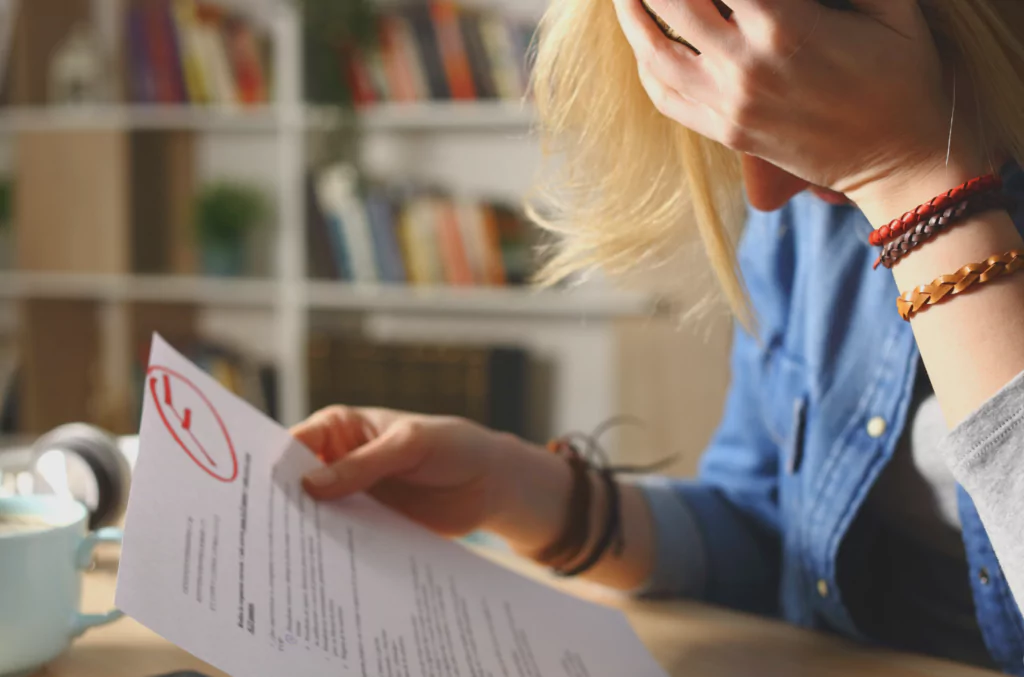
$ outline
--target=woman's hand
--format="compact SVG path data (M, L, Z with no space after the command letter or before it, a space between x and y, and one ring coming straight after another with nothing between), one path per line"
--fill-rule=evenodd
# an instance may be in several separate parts
M843 192L859 203L884 196L891 201L892 185L914 183L944 170L953 104L947 94L953 75L945 75L932 35L916 0L853 0L857 11L828 9L816 0L726 0L734 13L725 20L710 0L647 0L650 8L702 53L698 54L666 37L646 13L639 0L614 0L622 28L636 55L641 81L658 110L689 128L728 147L760 157L813 184ZM973 143L959 125L954 140L954 162L963 164L965 175L983 171Z
M363 409L334 406L318 412L292 430L292 434L312 450L327 465L306 476L303 486L316 499L332 499L367 491L386 504L436 532L446 535L461 535L482 527L500 510L502 498L508 493L502 485L501 456L508 452L509 440L504 436L462 419L451 417L433 417L380 409Z
M500 535L518 553L532 558L556 540L565 528L573 474L565 460L511 435L496 432L459 418L427 416L381 409L366 409L335 406L319 411L290 431L327 464L305 477L304 487L316 499L327 500L367 491L378 500L443 536L457 536L480 528ZM653 524L640 489L626 486L621 490L621 513L626 545L623 556L606 558L587 574L592 580L631 590L645 580L653 564ZM593 524L597 524L606 511L599 491L591 507Z

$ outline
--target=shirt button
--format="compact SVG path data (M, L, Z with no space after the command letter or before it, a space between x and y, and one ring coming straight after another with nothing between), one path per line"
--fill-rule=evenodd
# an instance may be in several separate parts
M820 597L827 598L829 593L829 587L827 582L823 579L819 579L817 583L817 591Z
M990 582L990 574L986 567L982 567L978 573L979 580L982 585L988 585Z
M879 416L877 416L870 419L867 423L866 430L869 436L876 439L881 437L886 431L887 427L887 423L885 419Z

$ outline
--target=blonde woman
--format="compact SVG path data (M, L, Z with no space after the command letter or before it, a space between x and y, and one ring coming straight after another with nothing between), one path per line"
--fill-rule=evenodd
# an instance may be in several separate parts
M305 480L308 493L329 500L363 490L443 535L486 529L503 536L517 551L561 570L637 594L688 596L878 643L1024 674L1024 485L1024 273L1020 274L1024 216L1010 198L1024 197L1024 52L1024 8L1019 0L730 0L648 0L658 25L638 0L556 0L542 28L535 89L547 139L563 161L544 211L547 225L565 236L564 249L549 271L553 276L596 263L622 272L634 265L669 267L694 224L738 317L732 356L733 379L723 418L695 480L618 482L584 466L566 444L558 455L460 420L340 407L319 412L294 430L327 464ZM741 244L734 254L727 227L742 187L748 203ZM685 284L689 271L670 269Z

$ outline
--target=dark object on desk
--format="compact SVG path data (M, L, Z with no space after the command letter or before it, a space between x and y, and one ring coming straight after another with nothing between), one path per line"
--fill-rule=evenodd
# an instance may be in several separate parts
M495 429L527 437L527 396L529 357L525 350L514 347L487 347L398 343L377 343L356 338L313 335L309 349L309 377L311 406L315 410L335 403L356 406L375 406L427 414L460 416Z

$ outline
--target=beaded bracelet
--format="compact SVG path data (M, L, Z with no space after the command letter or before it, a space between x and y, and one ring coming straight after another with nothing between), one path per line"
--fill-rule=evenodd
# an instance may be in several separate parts
M917 224L914 228L885 244L879 257L875 264L876 268L880 263L887 268L891 268L912 250L936 236L941 232L976 215L995 209L1010 211L1014 208L1015 200L1011 197L1001 193L986 193L963 201Z
M941 302L945 298L961 294L971 288L1018 272L1024 265L1024 251L1014 250L1000 255L992 256L983 262L968 264L952 274L938 277L929 284L920 286L905 292L897 299L897 309L902 319L908 321L924 308Z
M995 175L985 175L970 180L938 196L874 231L869 235L869 243L873 246L881 246L898 237L921 222L971 197L986 193L999 191L1002 187L1002 181L1000 177Z

